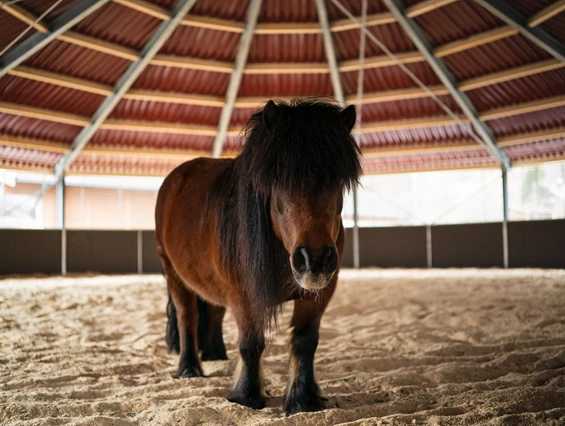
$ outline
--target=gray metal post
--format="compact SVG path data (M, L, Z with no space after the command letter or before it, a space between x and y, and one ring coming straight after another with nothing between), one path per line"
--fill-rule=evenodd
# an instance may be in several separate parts
M344 94L340 78L340 75L334 48L330 24L327 9L324 0L315 0L316 8L323 39L327 59L330 72L330 76L335 98L342 106L344 102Z
M340 75L334 48L331 29L327 9L324 0L315 0L316 8L319 22L324 44L325 51L328 63L333 90L335 99L342 105L344 104L344 93L340 78ZM359 235L357 219L357 185L353 186L353 200L354 220L352 244L353 246L353 263L355 268L359 268L360 263L359 256Z
M355 132L355 142L360 146L362 112L363 85L364 79L365 42L365 34L362 30L360 33L359 54L359 67L357 85L357 100L356 104L357 112L357 120ZM353 237L353 264L355 269L360 268L360 245L359 236L358 213L358 186L356 183L353 187L354 218ZM366 24L367 0L362 0L362 15L361 28L364 29Z
M65 201L65 178L64 173L58 181L56 185L56 224L59 229L65 229L65 207L64 209Z
M507 172L503 167L502 172L502 179L503 201L503 220L502 225L503 247L503 262L504 268L509 268L509 257L508 234L509 205L508 202L508 191Z
M221 156L231 118L240 86L244 70L246 66L250 48L252 42L262 3L262 0L251 0L248 9L245 29L241 36L235 61L234 71L231 75L226 94L225 101L218 124L218 132L213 142L212 155L215 159Z
M137 270L138 274L142 274L143 272L143 234L141 230L137 230Z
M66 233L65 210L65 178L64 173L59 179L56 185L56 212L57 226L61 231L61 274L64 275L67 273L67 242Z
M433 267L432 245L432 234L431 225L426 225L426 249L427 261L427 265L428 269Z
M353 185L353 205L354 209L353 216L354 221L353 232L352 244L353 248L353 265L356 269L360 268L360 251L359 238L358 215L358 208L357 189L357 185Z

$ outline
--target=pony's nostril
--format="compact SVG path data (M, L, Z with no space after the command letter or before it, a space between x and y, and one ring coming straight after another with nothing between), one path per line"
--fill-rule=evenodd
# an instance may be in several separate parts
M336 270L338 262L338 255L335 247L331 246L326 247L315 256L313 254L311 250L306 246L299 246L294 252L292 258L292 265L295 271L301 273L311 272L314 273L331 274Z
M295 270L299 272L303 273L311 269L312 265L312 261L311 257L310 252L307 248L302 246L303 247L299 247L294 251L292 259L292 264Z
M335 248L330 246L325 248L323 252L320 264L320 268L324 273L328 274L334 272L337 267L338 261L338 256L337 252Z

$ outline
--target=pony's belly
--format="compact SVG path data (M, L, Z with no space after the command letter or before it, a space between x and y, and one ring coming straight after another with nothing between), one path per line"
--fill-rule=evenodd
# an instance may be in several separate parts
M190 270L190 268L178 268L177 271L184 284L189 290L193 291L206 301L214 305L227 307L229 304L229 293L219 277L215 274L200 270L198 271Z

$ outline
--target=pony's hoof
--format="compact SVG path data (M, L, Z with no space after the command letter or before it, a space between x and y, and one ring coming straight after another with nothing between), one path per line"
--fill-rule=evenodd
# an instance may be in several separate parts
M181 370L179 368L179 370L175 376L175 378L186 378L205 377L201 368L197 367L190 368L186 367Z
M302 412L313 412L323 410L324 408L323 400L327 399L315 394L312 395L308 396L299 397L295 395L287 397L284 404L284 408L287 416L297 413Z
M255 409L261 409L265 407L265 399L262 395L251 397L240 395L232 393L226 398L231 402L236 403Z

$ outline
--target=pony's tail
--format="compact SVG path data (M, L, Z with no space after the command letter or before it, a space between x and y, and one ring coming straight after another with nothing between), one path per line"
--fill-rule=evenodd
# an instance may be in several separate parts
M166 341L169 353L173 353L180 354L180 341L177 321L176 310L169 291L168 292L167 315L168 319L166 331Z

